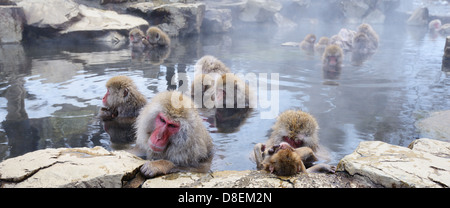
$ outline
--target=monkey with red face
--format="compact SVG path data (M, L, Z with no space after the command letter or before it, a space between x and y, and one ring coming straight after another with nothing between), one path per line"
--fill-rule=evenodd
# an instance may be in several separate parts
M131 78L124 76L115 76L108 80L106 84L107 91L102 100L102 102L105 107L101 108L98 116L104 120L108 120L113 119L117 117L122 117L126 118L137 117L139 113L139 110L147 103L145 96L138 91L137 87Z
M135 123L136 135L137 136L136 143L139 148L146 151L148 162L143 165L140 170L143 175L149 178L170 173L183 171L202 172L206 172L210 169L213 147L212 140L190 98L177 91L170 91L157 94L142 110Z

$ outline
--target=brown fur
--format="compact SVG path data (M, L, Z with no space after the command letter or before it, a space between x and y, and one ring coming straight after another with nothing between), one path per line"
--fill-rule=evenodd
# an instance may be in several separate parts
M319 53L319 54L323 54L323 51L324 53L326 47L330 44L330 41L328 37L321 37L318 42L314 47L315 51Z
M129 33L129 37L130 45L131 45L133 49L144 49L146 46L145 41L146 43L146 38L144 32L138 28L133 28Z
M155 46L162 47L169 47L171 43L171 41L168 35L163 31L157 27L149 27L146 33L147 40L150 45L150 47L157 47Z
M357 34L358 33L362 33L366 35L375 49L379 47L378 46L379 39L378 35L370 25L366 23L362 23L358 28Z
M314 50L314 45L316 40L316 36L313 34L308 34L300 44L300 47L305 50L312 51Z
M99 116L104 119L109 119L117 117L137 117L141 108L147 103L145 96L138 91L137 87L131 78L124 76L115 76L108 80L106 84L106 88L108 89L110 94L107 100L107 106L106 106L100 110Z
M317 122L314 117L307 113L299 110L288 110L279 115L276 122L272 128L272 132L269 139L266 144L269 146L279 145L283 141L283 137L287 136L292 140L298 139L302 141L302 145L311 148L315 152L317 149L319 144L318 131L319 127ZM298 138L301 133L305 138Z
M202 74L216 73L220 75L228 73L231 73L230 69L221 61L215 57L210 55L205 55L196 62L195 67L195 73L197 74L204 73Z
M185 171L204 172L208 171L211 163L213 146L212 140L190 98L177 91L170 91L157 94L142 110L136 121L135 126L137 139L136 144L139 148L146 151L147 157L151 161L145 164L141 168L141 172L148 177L152 177L171 172ZM148 143L150 136L155 128L155 119L160 112L172 121L179 123L180 127L179 131L169 138L169 143L163 152L155 152L150 148ZM168 164L174 163L172 165L162 167L155 161L163 160Z
M329 57L334 56L332 57L336 57L336 62L337 60L336 66L341 66L343 57L343 50L337 45L333 45L335 44L327 46L323 54L322 59L324 65L329 65L329 61L330 61Z
M231 73L221 75L217 81L216 79L215 92L216 94L215 99L216 103L216 107L231 108L247 108L251 107L252 102L256 99L253 91L244 81L237 76ZM233 100L227 99L227 94L232 93L234 94ZM233 85L234 92L227 91L228 86Z
M263 166L266 171L273 173L280 176L289 176L297 174L299 172L306 173L306 169L304 165L300 156L290 147L289 148L283 149L279 148L272 156L267 157L263 162Z

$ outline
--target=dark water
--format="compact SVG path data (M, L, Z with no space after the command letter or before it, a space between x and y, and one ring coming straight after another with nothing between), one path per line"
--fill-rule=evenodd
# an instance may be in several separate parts
M276 31L272 28L248 28L253 33L243 34L236 33L174 39L170 54L161 64L133 52L128 48L111 50L87 44L75 45L45 44L0 45L0 161L39 149L63 147L87 147L102 146L110 150L127 149L134 146L122 138L113 138L104 130L103 123L95 118L105 91L105 82L114 75L129 75L137 84L140 90L150 99L157 93L170 89L186 89L187 84L179 82L169 83L173 76L178 80L192 80L195 62L205 54L213 55L225 62L235 73L269 73L277 73L279 77L279 98L274 97L279 105L277 114L288 109L301 109L314 115L318 119L321 144L330 151L332 159L331 163L336 164L343 156L352 152L361 141L379 140L398 145L406 146L419 135L413 123L431 111L450 110L450 75L440 70L445 39L421 29L392 25L374 27L380 36L380 47L374 55L360 65L351 64L351 55L347 54L341 74L333 80L326 79L322 73L319 54L309 55L297 48L281 47L282 42L299 41L308 33L315 33L318 37L335 35L342 26L355 30L357 25L325 25L321 23L304 23L292 30ZM261 107L251 112L239 127L225 127L203 112L205 123L213 138L216 152L212 170L237 170L256 169L250 158L254 144L265 141L275 119L261 119L261 113L271 109ZM126 128L121 134L127 134Z

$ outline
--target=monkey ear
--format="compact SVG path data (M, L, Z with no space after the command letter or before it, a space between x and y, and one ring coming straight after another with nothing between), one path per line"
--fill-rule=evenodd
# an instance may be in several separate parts
M124 95L123 96L124 98L128 96L128 90L126 89L124 89Z

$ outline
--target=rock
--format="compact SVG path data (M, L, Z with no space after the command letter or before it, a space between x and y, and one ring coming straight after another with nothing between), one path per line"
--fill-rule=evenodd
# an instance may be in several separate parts
M342 9L344 15L349 21L350 22L357 22L362 19L370 8L370 7L365 1L355 0L345 0L341 2L341 11Z
M415 10L407 21L407 24L410 25L417 26L428 25L429 13L429 12L428 8L424 7L425 8L419 8Z
M118 14L117 12L111 11L102 10L88 7L83 5L79 5L79 11L82 16L80 20L75 22L65 29L59 32L61 34L65 34L75 32L87 32L106 31L129 30L135 27L138 27L148 25L148 22L141 18L129 15L123 14Z
M340 8L343 14L349 23L355 23L360 24L358 23L364 22L372 24L382 24L386 18L387 15L392 13L396 8L398 8L401 2L400 0L367 0L363 1L357 0L343 0L340 4Z
M282 9L282 4L276 1L270 0L248 0L244 8L239 15L239 20L245 22L256 22L260 23L265 22L269 22L273 21L274 15Z
M231 30L232 24L232 19L231 10L229 9L209 9L205 11L205 15L203 21L201 30L204 32L211 33L221 33L228 32Z
M447 111L435 112L430 115L432 116L429 117L416 122L415 126L419 129L421 135L429 138L441 140L448 141L450 142L450 110Z
M283 28L293 28L298 26L295 22L285 17L279 13L275 13L273 19L274 22L278 27Z
M248 170L246 171L221 171L210 173L177 173L146 180L143 184L141 188L180 188L178 187L187 188L319 188L358 187L376 187L378 186L363 177L355 176L350 176L346 173L326 174L300 174L290 177L278 177L263 171Z
M24 25L25 20L25 16L22 8L21 7L13 6L0 6L0 43L18 43L22 41L23 23Z
M137 168L145 162L145 161L129 153L122 151L118 151L110 152L101 147L96 147L92 148L71 148L48 149L40 150L17 157L5 160L0 165L0 187L97 187L106 187L110 188L117 187L122 187L122 180L130 175L135 175Z
M79 4L76 3L71 0L27 0L23 1L17 2L17 5L23 8L25 14L26 20L27 25L39 28L43 28L64 29L75 21L79 20L81 16L79 8Z
M149 15L149 19L156 25L170 36L182 36L192 34L196 34L200 32L200 30L205 12L205 4L201 3L186 4L182 3L174 3L172 4L166 4L153 8Z
M360 175L368 178L375 183L387 187L415 187L419 188L428 187L450 187L450 157L440 157L450 154L450 149L446 148L439 149L445 152L428 151L428 152L423 151L423 147L422 143L429 145L450 145L437 141L421 140L413 142L412 149L393 145L378 141L369 141L361 142L355 151L351 154L344 157L339 163L337 169L339 171L345 171L352 175Z

